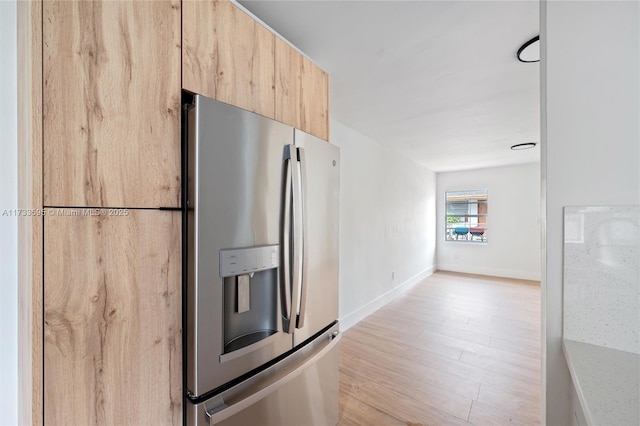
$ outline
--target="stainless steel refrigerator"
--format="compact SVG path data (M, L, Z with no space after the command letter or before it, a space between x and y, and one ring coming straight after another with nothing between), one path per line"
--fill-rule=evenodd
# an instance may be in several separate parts
M184 93L185 195L184 208L186 308L185 327L186 420L188 425L334 425L338 419L338 250L339 148L280 122L201 96Z

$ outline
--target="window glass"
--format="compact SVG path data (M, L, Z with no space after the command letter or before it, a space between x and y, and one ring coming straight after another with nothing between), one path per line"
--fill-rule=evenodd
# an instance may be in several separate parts
M451 191L445 193L446 216L445 225L445 241L457 241L486 243L488 239L487 219L488 215L488 190L468 190L466 191Z

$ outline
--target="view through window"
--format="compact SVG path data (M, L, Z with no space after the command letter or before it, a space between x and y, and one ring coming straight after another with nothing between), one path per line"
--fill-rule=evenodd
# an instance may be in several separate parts
M467 191L453 191L445 193L446 201L445 241L460 241L486 243L487 239L488 190L469 190Z

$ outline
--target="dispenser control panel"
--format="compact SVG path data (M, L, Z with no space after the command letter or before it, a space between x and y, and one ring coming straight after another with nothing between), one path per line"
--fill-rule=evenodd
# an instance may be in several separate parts
M220 250L220 277L226 277L247 274L264 270L275 268L279 266L279 245L267 245L238 249L226 249Z

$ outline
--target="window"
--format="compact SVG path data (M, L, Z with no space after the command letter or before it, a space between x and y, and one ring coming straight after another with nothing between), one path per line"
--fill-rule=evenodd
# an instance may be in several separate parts
M470 190L468 191L454 191L445 193L446 208L445 241L455 241L476 242L487 243L487 220L488 194L487 190Z

